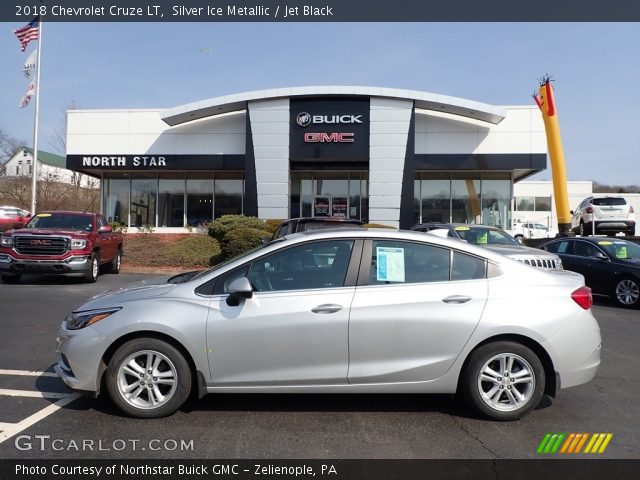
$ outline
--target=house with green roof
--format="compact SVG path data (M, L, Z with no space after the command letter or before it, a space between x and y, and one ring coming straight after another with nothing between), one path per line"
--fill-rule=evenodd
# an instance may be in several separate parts
M100 182L98 179L66 169L66 161L65 157L48 152L39 150L38 153L38 181L52 181L66 183L73 185L79 185L86 188L99 188ZM33 169L33 149L27 147L23 147L16 152L0 169L0 176L5 177L31 177Z

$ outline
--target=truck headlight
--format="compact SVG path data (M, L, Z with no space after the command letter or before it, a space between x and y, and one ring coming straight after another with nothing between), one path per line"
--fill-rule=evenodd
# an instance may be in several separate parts
M70 330L77 330L96 323L108 317L122 308L120 307L113 308L93 310L81 312L71 312L66 319L66 328Z
M71 239L71 249L74 250L80 250L86 248L87 243L85 239Z
M0 240L0 243L2 247L6 247L9 248L13 246L14 244L14 242L13 237L9 236L2 236Z

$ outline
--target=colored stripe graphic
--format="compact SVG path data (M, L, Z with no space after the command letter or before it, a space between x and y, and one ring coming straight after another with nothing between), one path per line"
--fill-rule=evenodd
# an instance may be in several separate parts
M567 433L546 433L537 449L537 454L553 454L557 453L564 454L577 454L581 453L594 454L600 454L604 452L613 436L613 433ZM583 450L586 442L586 446Z

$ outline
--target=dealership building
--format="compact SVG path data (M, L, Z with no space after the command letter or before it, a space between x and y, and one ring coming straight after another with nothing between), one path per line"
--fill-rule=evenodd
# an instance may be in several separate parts
M103 213L111 221L119 221L133 229L148 225L162 231L181 231L227 214L253 215L263 219L281 219L305 216L336 216L407 228L418 222L432 221L480 223L510 228L514 183L546 168L546 140L541 115L535 105L495 106L475 101L425 92L373 87L323 86L262 90L208 99L167 109L72 110L68 112L66 167L101 179Z

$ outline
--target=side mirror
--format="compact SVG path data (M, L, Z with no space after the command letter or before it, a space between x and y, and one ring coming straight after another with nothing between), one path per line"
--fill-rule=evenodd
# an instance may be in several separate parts
M241 277L234 280L230 283L228 287L228 291L229 295L226 300L227 305L232 306L237 306L240 304L240 300L244 298L251 298L253 294L253 289L249 281L246 277Z
M608 260L608 256L601 252L597 252L593 257L600 260Z
M570 214L573 215L574 213L574 211L572 210L570 210Z
M98 232L101 233L112 233L113 230L112 227L107 225L108 226L103 226L99 228Z

